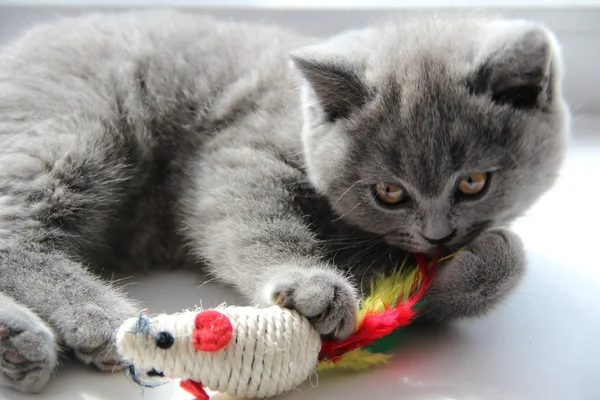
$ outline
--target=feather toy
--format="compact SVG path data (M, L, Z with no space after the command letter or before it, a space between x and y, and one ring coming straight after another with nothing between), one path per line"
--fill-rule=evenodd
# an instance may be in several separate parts
M430 263L423 255L415 254L416 267L408 268L408 257L391 276L379 276L372 285L369 296L362 301L358 311L356 329L347 339L339 341L320 337L306 318L295 311L273 306L267 308L224 306L213 309L189 311L168 315L143 315L127 320L117 332L117 349L131 379L139 385L150 387L163 383L165 379L181 379L181 386L199 400L209 399L204 388L246 398L265 398L289 391L303 382L314 372L334 368L360 370L386 363L391 356L387 352L385 338L390 338L392 333L411 322L425 298L425 293L432 281L439 262L454 255L441 259L437 257Z

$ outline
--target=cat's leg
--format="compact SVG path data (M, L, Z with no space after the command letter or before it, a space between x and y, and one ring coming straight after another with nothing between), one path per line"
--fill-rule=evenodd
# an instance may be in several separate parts
M7 116L0 116L0 131L5 137L4 145L0 149L0 291L34 312L51 328L60 345L74 350L78 358L109 372L119 367L114 341L114 333L123 320L136 314L138 307L127 299L120 291L87 270L98 260L88 254L101 255L103 251L112 251L107 245L109 237L107 233L118 218L119 207L126 201L130 189L131 167L120 153L130 151L116 141L119 135L103 134L104 125L99 119L58 118L26 125L27 120L23 118L9 124ZM13 134L24 131L29 134Z
M110 371L120 368L114 344L114 333L125 319L135 315L137 308L119 291L88 272L82 265L69 259L62 252L45 249L39 245L29 245L17 242L14 249L4 255L0 275L0 290L36 312L39 317L50 325L61 344L73 350L78 358L87 363L93 364L101 370ZM29 237L35 241L37 237Z
M465 249L441 267L427 295L428 299L422 311L422 316L424 321L437 323L456 318L482 316L490 311L507 297L516 287L525 273L526 258L521 240L517 235L507 230L498 229L489 231L484 233Z
M11 298L0 293L0 385L7 386L26 392L39 392L47 383L57 363L58 347L54 334L51 328L31 310L17 303Z
M355 320L356 292L354 285L343 273L324 261L322 248L297 202L305 200L299 190L305 179L302 172L282 160L280 156L263 149L241 146L237 148L227 148L208 153L192 175L196 177L195 186L185 195L185 230L198 256L206 261L213 275L222 281L234 286L254 304L262 306L276 304L292 308L309 317L319 332L343 338L352 332Z

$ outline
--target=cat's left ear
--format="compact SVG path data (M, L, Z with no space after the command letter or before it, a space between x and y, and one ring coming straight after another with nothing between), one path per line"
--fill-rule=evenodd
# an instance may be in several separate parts
M339 119L348 117L351 113L364 105L368 97L368 92L362 80L362 72L360 64L332 55L324 55L316 54L310 51L301 50L291 54L292 62L304 78L316 96L316 100L323 110L328 122L334 122Z
M490 93L492 101L498 104L507 104L519 109L545 109L553 102L553 91L558 90L558 46L554 37L548 30L541 26L533 23L522 21L502 21L493 23L489 26L478 69L473 76L471 84L474 91L478 93Z

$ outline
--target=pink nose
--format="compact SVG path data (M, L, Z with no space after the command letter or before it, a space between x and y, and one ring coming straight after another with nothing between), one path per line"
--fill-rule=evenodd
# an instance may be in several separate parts
M212 352L220 350L228 344L232 336L233 331L233 327L229 318L222 313L215 310L206 310L197 314L195 318L195 327L193 331L192 340L194 346L201 351Z

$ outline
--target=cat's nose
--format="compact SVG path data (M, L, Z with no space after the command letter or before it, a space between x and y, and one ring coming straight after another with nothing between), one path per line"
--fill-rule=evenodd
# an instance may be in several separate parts
M422 235L424 239L433 245L442 245L450 241L456 234L456 230L454 230L445 236L440 238L430 238L424 235Z

